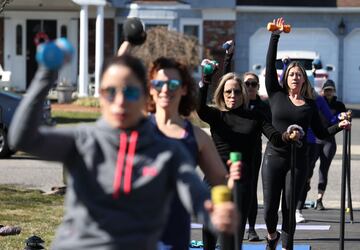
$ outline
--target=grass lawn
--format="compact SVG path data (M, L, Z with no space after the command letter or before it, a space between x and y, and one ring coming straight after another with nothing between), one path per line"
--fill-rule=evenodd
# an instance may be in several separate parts
M50 249L50 245L54 237L56 228L60 223L63 216L63 196L54 195L46 196L35 190L27 190L12 186L4 185L0 185L0 224L5 225L14 225L22 227L22 231L19 235L11 236L0 236L0 248L6 250L20 250L25 248L25 240L32 235L36 235L42 238L45 242L44 249Z
M60 111L54 111L53 109L52 113L52 117L56 122L56 124L69 124L67 125L79 123L93 122L100 116L100 112L80 112Z

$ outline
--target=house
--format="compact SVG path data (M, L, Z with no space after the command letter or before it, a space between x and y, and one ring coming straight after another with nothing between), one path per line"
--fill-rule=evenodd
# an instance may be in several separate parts
M360 77L359 62L360 54L360 3L355 0L311 0L295 1L275 0L271 1L261 0L210 0L206 1L196 0L180 0L176 1L156 0L141 0L137 1L121 0L106 1L104 9L104 58L114 54L122 39L122 26L127 17L140 17L146 29L158 25L199 37L199 43L203 49L209 49L214 58L221 61L223 56L222 43L227 40L236 39L236 51L234 63L234 70L240 73L252 70L254 65L265 65L266 52L270 34L266 29L266 24L279 16L283 16L292 26L291 34L284 34L280 40L279 47L283 50L312 50L318 52L321 56L323 64L330 64L335 66L335 70L329 73L331 78L336 81L338 96L346 103L358 103L360 99L360 86L357 82ZM97 8L91 5L88 9L88 48L81 49L79 41L80 37L82 5L76 3L82 0L73 1L67 0L60 1L44 0L17 0L10 3L0 17L0 52L0 63L4 69L12 72L12 83L14 88L25 91L37 67L32 57L35 53L34 38L41 29L46 29L50 39L59 36L67 36L76 47L77 55L73 63L62 70L59 80L64 80L76 83L87 80L81 77L84 73L78 66L81 60L80 51L88 51L88 67L85 73L94 74L96 64L95 47ZM91 2L98 2L94 0L87 0Z

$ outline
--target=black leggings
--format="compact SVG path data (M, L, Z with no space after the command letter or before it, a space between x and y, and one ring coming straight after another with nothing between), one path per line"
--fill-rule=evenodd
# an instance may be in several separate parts
M252 191L251 196L252 194L251 200L248 217L249 228L254 230L255 226L258 208L258 202L257 191L259 172L261 164L261 158L262 154L260 146L260 150L256 152L255 153L252 176Z
M295 232L295 222L293 228L289 229L289 220L290 216L289 212L290 204L290 184L291 186L290 177L290 152L280 153L271 148L268 143L264 156L262 168L263 195L264 197L264 217L268 233L272 234L275 233L278 221L278 211L281 194L282 196L282 244L283 248L288 248L289 246L290 235ZM307 157L305 149L304 147L301 151L297 149L297 161L295 171L295 204L297 204L305 182L307 178Z
M318 193L324 193L328 182L328 172L332 161L335 155L337 147L335 137L330 137L325 140L321 140L319 144L308 144L309 165L308 174L308 178L305 185L302 196L297 206L297 209L302 209L306 200L307 194L310 189L310 183L317 160L320 158L319 174L318 189Z
M251 198L251 181L240 181L238 186L239 202L241 204L237 204L239 211L239 220L238 224L239 224L238 230L239 240L239 245L242 244L243 239L246 225L247 218L249 211L250 204ZM202 234L203 238L204 250L214 250L216 247L217 237L210 232L205 229L203 229ZM234 239L230 239L233 241L234 243ZM235 249L234 246L233 249Z

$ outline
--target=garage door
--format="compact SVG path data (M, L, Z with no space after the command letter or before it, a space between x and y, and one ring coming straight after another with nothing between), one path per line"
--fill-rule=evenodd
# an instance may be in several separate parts
M335 70L329 73L329 77L337 82L338 76L337 70L338 60L338 39L331 31L325 28L316 28L308 29L298 28L293 28L290 34L282 34L279 43L278 50L309 50L318 52L324 66L330 64L335 66ZM265 66L266 54L271 33L264 28L261 28L250 37L249 69L253 69L253 65L258 65Z
M344 42L344 87L343 94L344 94L343 98L344 102L349 103L360 103L360 29L354 29L350 34L345 37Z

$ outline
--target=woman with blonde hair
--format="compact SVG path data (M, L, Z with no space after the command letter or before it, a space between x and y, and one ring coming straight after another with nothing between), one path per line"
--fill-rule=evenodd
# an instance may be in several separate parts
M203 80L200 84L200 94L199 99L200 103L197 110L199 117L210 125L210 131L218 151L224 163L228 162L230 152L237 151L242 153L242 161L243 167L241 173L241 178L236 186L237 192L240 197L238 206L239 212L238 245L242 244L243 237L251 198L252 169L254 161L254 151L257 145L255 138L260 137L263 132L273 144L283 146L288 139L288 133L284 133L283 139L281 134L272 127L262 113L248 108L249 99L247 90L238 74L231 72L222 76L215 91L213 100L216 107L208 106L206 102L207 98L208 87L211 82L211 75L204 75ZM216 242L216 238L204 229L203 233L204 249L215 249Z

